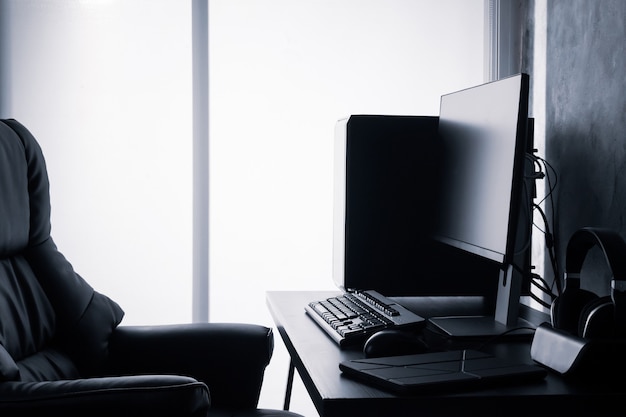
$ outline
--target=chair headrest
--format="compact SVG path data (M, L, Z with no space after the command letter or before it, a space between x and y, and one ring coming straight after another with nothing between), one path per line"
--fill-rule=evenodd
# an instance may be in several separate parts
M29 246L36 246L50 237L50 212L49 185L45 162L40 146L30 132L20 123L12 119L0 120L0 259L19 252Z

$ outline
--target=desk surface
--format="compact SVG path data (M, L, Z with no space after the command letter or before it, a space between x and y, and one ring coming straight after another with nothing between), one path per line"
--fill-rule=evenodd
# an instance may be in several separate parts
M622 415L626 392L622 384L609 383L609 381L568 381L550 372L546 379L540 382L450 393L407 396L403 397L355 381L343 376L337 365L342 361L360 358L364 355L357 348L341 349L305 314L304 306L310 301L326 298L338 293L329 291L311 292L274 291L267 294L267 304L294 364L321 417L348 416L464 416L551 416L560 415L577 416ZM490 349L495 355L507 355L531 363L529 342L493 344Z

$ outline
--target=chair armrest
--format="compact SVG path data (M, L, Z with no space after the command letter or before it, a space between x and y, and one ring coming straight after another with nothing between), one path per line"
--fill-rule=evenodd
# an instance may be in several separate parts
M12 381L0 383L0 413L3 417L18 416L39 416L90 417L151 416L169 417L174 416L196 417L206 416L209 408L209 395L206 385L192 378L179 376L154 375L146 376L112 377L38 382L24 382Z
M212 407L256 408L266 367L269 363L273 350L273 334L271 329L259 325L224 323L195 323L191 324L151 326L119 326L114 332L110 340L111 372L126 374L147 374L151 373L187 375L205 383L209 388Z

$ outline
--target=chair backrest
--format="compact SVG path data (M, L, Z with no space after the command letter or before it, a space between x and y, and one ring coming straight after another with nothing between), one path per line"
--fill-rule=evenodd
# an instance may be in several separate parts
M109 336L123 318L123 311L116 303L96 291L74 271L71 265L57 249L51 237L49 185L45 162L40 146L30 132L16 120L0 120L0 380L38 381L74 378L97 375L106 362Z

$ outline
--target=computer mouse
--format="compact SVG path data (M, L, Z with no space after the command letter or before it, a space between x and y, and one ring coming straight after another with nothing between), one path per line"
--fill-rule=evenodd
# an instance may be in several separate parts
M406 331L394 329L386 329L378 332L369 337L364 344L363 348L363 352L366 358L371 358L389 356L395 356L424 353L430 350L428 346L417 334Z

